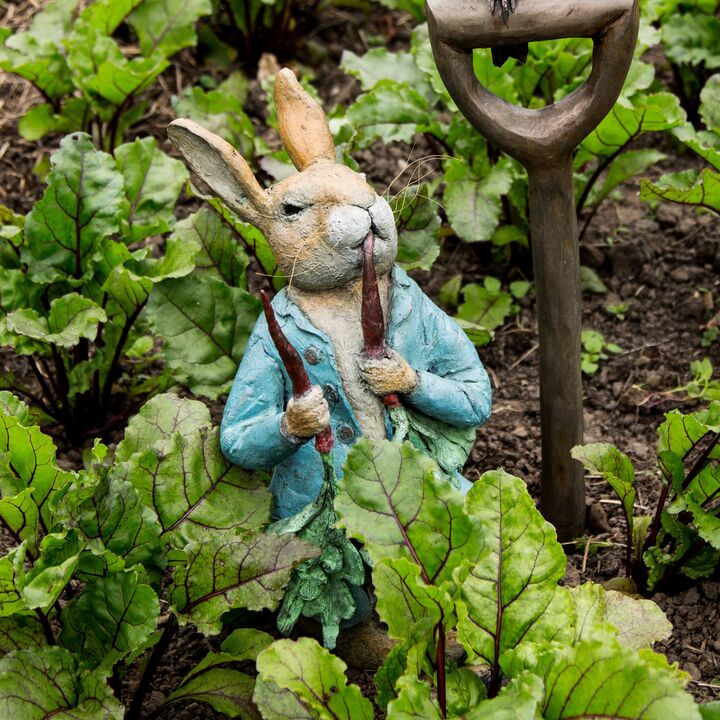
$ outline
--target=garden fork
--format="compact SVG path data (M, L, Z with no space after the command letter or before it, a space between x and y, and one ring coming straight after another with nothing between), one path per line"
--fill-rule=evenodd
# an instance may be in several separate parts
M528 171L531 236L539 326L541 431L542 435L541 511L555 525L560 540L569 540L581 534L585 515L585 492L582 466L570 456L571 447L582 443L581 308L577 223L573 195L572 152L610 111L621 90L633 56L638 30L637 0L520 0L512 13L494 14L497 3L486 0L425 0L434 56L444 83L463 114L486 139L521 162ZM475 48L499 48L568 37L591 37L594 43L592 71L585 83L566 97L544 108L532 110L510 104L488 91L474 75L472 53Z

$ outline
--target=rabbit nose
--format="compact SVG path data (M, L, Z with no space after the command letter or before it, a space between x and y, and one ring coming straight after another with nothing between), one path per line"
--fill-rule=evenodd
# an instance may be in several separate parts
M382 197L377 197L374 203L368 210L371 222L371 228L374 234L378 237L385 240L390 240L394 238L396 231L394 218L392 210L387 202Z
M355 206L342 206L333 210L328 218L328 234L331 245L346 247L354 247L361 244L371 227L371 219L368 210Z

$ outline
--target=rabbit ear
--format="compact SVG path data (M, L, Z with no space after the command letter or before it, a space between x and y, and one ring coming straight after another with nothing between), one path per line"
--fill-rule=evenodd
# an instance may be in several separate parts
M172 142L180 151L194 172L208 184L214 193L224 201L233 210L245 220L255 222L264 214L269 202L268 194L259 184L248 164L235 148L218 136L187 119L177 119L168 126L168 134Z
M303 89L290 68L283 68L276 76L274 96L278 114L280 134L287 152L297 169L301 171L317 160L324 159L335 161L335 152L333 140L324 111Z

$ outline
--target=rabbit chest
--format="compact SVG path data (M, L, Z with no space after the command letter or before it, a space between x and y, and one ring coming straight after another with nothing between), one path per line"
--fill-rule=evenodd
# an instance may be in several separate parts
M329 338L344 391L364 435L374 439L386 439L385 412L382 400L371 391L360 375L357 360L364 347L361 319L361 297L360 284L320 293L308 293L293 288L290 293L291 297L314 325ZM388 317L389 282L387 276L379 280L384 317Z

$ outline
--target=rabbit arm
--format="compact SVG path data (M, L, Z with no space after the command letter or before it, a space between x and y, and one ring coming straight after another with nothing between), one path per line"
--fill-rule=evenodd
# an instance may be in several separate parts
M236 465L249 469L272 468L294 453L305 441L290 436L281 430L286 394L284 377L277 358L267 350L260 334L263 327L267 333L266 323L261 319L256 326L236 375L224 412L221 428L221 448L226 457Z
M481 425L490 417L491 407L491 390L486 371L482 367L479 371L469 368L466 372L443 376L425 371L418 372L419 382L416 388L404 397L409 404L429 416L456 427L476 427Z
M478 356L477 351L458 324L449 317L418 289L412 300L418 306L409 319L420 318L423 327L408 327L408 333L401 333L407 338L405 342L399 342L401 335L395 335L396 349L402 351L405 358L418 372L419 381L416 387L403 397L406 402L427 415L457 427L475 427L484 423L490 415L492 394L489 377ZM421 336L424 342L417 342Z

